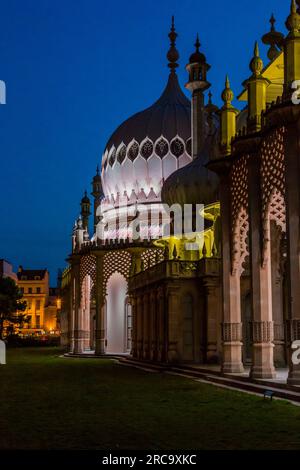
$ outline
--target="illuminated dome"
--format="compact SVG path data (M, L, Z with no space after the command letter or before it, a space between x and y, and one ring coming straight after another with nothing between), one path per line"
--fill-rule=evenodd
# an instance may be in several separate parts
M171 46L168 54L170 73L166 87L161 96L153 105L131 117L119 126L109 139L102 158L102 183L105 196L102 206L105 210L105 204L112 204L117 206L123 203L147 202L160 201L160 193L163 182L175 171L191 162L191 105L189 100L181 90L175 70L177 66L178 53L175 46L176 33L173 24L170 34Z
M177 203L182 206L185 204L199 204L208 205L218 200L218 178L216 174L206 168L206 164L217 155L217 148L216 144L218 140L215 135L209 134L205 139L201 153L191 163L175 172L167 179L162 188L162 201L170 206Z

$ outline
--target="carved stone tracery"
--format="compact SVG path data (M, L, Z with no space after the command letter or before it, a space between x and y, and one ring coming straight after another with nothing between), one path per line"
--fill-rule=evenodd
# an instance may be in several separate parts
M248 203L248 170L247 165L249 156L247 155L238 160L233 166L231 174L231 192L232 234L232 273L234 274L238 273L241 275L244 269L244 264L249 254L248 240L249 226Z
M267 262L268 244L270 240L270 221L274 221L284 234L286 231L286 219L285 196L285 176L284 153L284 133L285 129L281 127L269 134L262 144L261 153L261 186L262 208L263 240L263 264Z

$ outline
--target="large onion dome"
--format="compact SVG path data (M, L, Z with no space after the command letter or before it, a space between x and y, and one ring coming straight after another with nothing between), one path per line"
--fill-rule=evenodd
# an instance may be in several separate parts
M217 155L217 131L213 134L208 134L205 139L200 154L189 164L183 168L173 173L165 182L162 189L162 201L170 206L177 203L183 207L184 204L199 204L208 205L218 201L218 178L216 174L206 168L206 164Z
M169 36L171 44L168 54L170 73L167 84L161 96L153 105L131 117L119 126L109 139L102 158L102 183L106 201L118 206L118 201L126 200L130 202L160 200L160 194L163 181L175 171L191 162L191 107L190 102L181 89L176 72L178 54L175 44L176 34L173 21Z

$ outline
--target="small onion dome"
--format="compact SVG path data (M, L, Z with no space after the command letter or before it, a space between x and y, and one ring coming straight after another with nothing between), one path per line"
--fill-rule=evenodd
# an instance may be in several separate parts
M206 58L204 54L199 51L200 45L199 37L197 33L196 43L195 44L196 51L190 56L189 61L190 64L197 63L201 63L199 64L206 63Z
M262 40L263 43L270 46L270 47L267 54L268 58L272 61L273 60L278 56L283 45L284 35L281 33L275 30L275 23L276 21L274 16L272 13L270 20L271 27L270 32L267 33L263 35Z
M91 195L95 198L100 198L104 196L102 186L102 182L101 177L99 172L99 168L97 165L96 174L92 180L92 190Z
M208 135L204 143L201 153L189 164L173 173L165 182L162 189L162 201L170 206L177 203L183 207L184 204L200 204L207 205L218 201L218 178L216 174L206 168L206 165L213 155L217 154L217 148L216 144L217 140L215 135Z
M93 182L100 182L101 184L101 177L99 172L99 168L98 164L96 170L96 174L93 178Z
M260 77L263 69L263 62L261 58L260 59L258 43L256 40L254 50L254 55L249 65L250 70L253 72L253 77Z
M84 195L81 200L81 203L89 204L90 202L90 200L88 196L87 195L87 190L86 192L85 190Z
M298 8L295 0L292 0L291 4L290 13L285 23L288 30L290 31L289 36L297 35L299 33L300 29L300 24L299 5L299 1L298 4Z

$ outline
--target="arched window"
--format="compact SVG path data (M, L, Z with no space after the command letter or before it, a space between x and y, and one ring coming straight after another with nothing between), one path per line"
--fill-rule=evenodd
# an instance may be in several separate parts
M139 146L137 142L135 141L131 143L128 149L127 153L129 160L133 161L132 162L137 158L139 151Z
M141 148L141 153L142 157L146 160L152 156L153 152L153 144L148 138L143 144Z
M158 157L162 158L167 155L167 154L169 150L169 146L167 140L162 137L157 142L155 146L155 152Z
M183 155L185 148L184 150L184 145L182 141L178 138L176 138L171 142L171 146L170 146L172 154L176 157L178 158L182 155Z
M124 144L120 146L117 152L117 159L119 163L122 163L124 160L126 156L126 146Z

